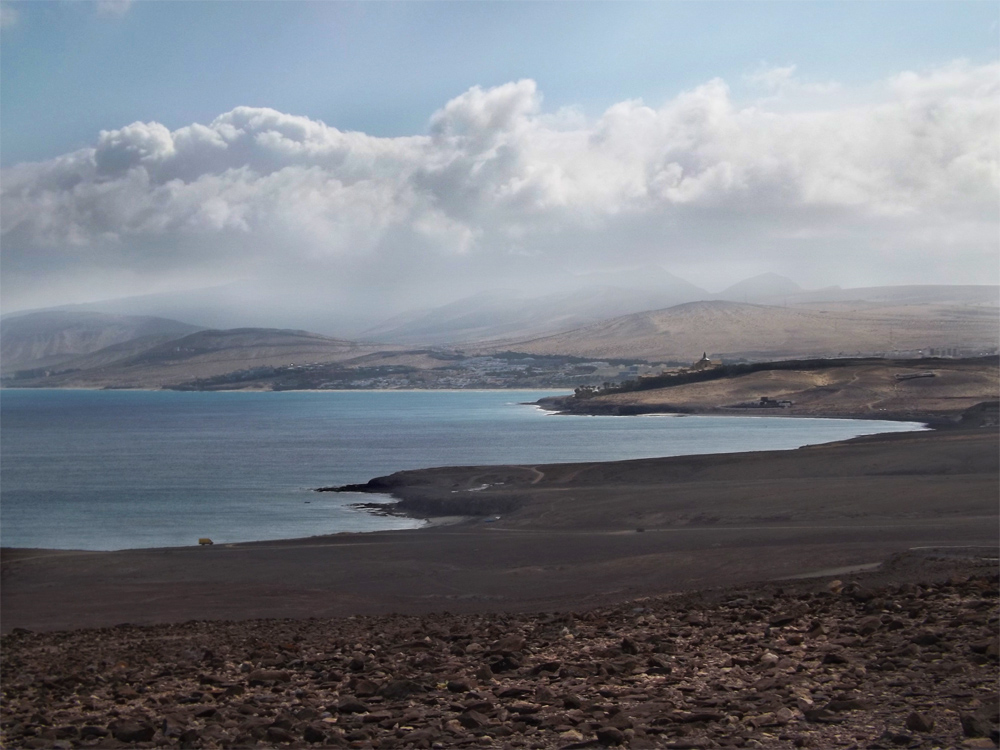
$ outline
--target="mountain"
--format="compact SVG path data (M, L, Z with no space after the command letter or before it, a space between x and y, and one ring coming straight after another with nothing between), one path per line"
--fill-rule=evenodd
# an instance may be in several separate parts
M691 363L705 351L716 358L757 360L796 357L889 354L939 348L964 353L996 353L1000 327L996 308L950 305L909 305L872 307L864 309L830 310L759 305L722 301L701 301L674 306L666 309L628 315L551 336L504 344L505 349L536 354L556 354L598 358L637 358L653 362Z
M706 298L708 292L667 273L653 271L645 282L630 274L613 277L618 281L631 282L635 286L590 285L581 283L592 279L588 276L576 277L570 282L575 286L574 290L534 297L515 291L500 291L468 297L439 307L399 315L362 333L360 338L408 344L464 344L499 339L523 338L569 330L609 318Z
M795 282L788 278L774 273L766 273L739 282L714 295L716 299L738 302L764 303L771 302L779 303L785 298L802 293L803 289Z
M840 289L840 286L817 290L803 290L797 294L789 294L784 302L798 304L811 304L837 303L844 304L857 303L871 305L930 305L941 304L997 307L1000 303L1000 285L902 285Z
M42 381L31 382L21 379L20 385L44 385L50 387L114 387L155 388L257 368L288 368L343 361L385 350L383 346L368 346L298 330L245 328L226 330L202 330L147 346L137 339L63 361L57 370Z
M44 311L4 317L0 322L0 366L3 372L57 366L81 355L89 354L111 346L142 340L144 348L200 330L198 326L160 317L117 315L95 312Z

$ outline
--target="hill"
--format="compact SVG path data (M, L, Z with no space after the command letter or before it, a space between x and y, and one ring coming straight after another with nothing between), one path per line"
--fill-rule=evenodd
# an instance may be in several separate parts
M200 327L175 320L150 316L113 315L96 312L45 311L5 317L0 321L0 370L6 373L27 369L59 366L72 359L110 347L142 339L145 343L139 347L150 346L198 331Z
M42 379L20 378L15 384L54 387L72 387L155 388L260 368L284 368L305 367L315 363L330 363L363 356L386 348L368 346L303 331L253 328L225 330L204 330L148 346L138 339L61 363L60 370Z
M997 424L996 403L1000 397L1000 371L997 356L974 359L862 360L791 361L720 367L702 372L641 379L605 389L592 397L588 391L574 397L560 397L545 400L548 407L574 413L601 414L680 413L749 414L773 416L864 417L950 423L956 421Z
M995 352L1000 328L996 308L945 304L925 305L849 305L817 309L802 306L782 307L720 301L702 301L620 317L560 334L505 344L506 349L539 354L554 354L601 358L638 358L650 361L690 363L706 352L716 358L758 360L803 357L859 356L924 352L932 348L972 354Z
M432 309L405 313L363 332L362 338L399 343L433 345L474 343L496 339L524 338L565 331L614 317L705 298L708 293L675 277L675 282L670 284L657 276L658 284L646 286L618 286L602 285L582 286L571 291L533 297L514 291L497 292L470 297Z

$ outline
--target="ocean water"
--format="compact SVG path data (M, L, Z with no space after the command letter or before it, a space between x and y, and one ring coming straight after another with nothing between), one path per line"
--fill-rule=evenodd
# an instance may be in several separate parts
M399 470L447 465L566 462L789 448L881 432L921 429L919 424L852 420L674 416L606 417L552 415L527 404L552 391L354 391L278 393L38 390L0 391L0 542L3 546L101 550L188 545L207 535L217 543L302 537L330 533L420 526L420 521L377 516L351 507L351 503L376 501L379 496L312 492L314 487L361 482Z

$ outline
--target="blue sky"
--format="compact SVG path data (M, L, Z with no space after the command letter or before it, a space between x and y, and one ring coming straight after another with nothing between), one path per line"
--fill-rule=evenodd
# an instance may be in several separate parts
M446 101L474 85L488 87L524 78L537 80L547 110L572 105L594 116L615 102L638 97L655 106L678 92L717 76L725 79L739 98L744 76L763 66L797 65L797 72L811 80L861 84L907 69L919 70L960 57L983 63L998 58L1000 5L993 2L861 2L461 2L137 1L100 12L97 2L5 2L17 18L3 29L0 50L0 151L4 165L42 159L91 144L99 130L152 119L173 128L210 119L239 105L263 106L316 119L338 128L388 136L424 133L430 115Z
M995 283L1000 270L1000 3L922 0L811 2L312 2L257 0L0 0L0 301L3 311L236 284L294 305L390 315L408 307L435 305L494 288L548 291L559 277L660 267L714 292L757 273L778 272L807 287L934 283Z

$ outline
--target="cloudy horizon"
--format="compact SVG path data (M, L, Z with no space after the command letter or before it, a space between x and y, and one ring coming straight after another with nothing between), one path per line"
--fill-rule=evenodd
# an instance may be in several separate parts
M1000 62L954 56L864 79L855 72L841 80L811 75L809 60L747 65L717 76L709 63L701 76L657 99L627 96L596 110L560 91L551 102L544 85L531 76L463 87L440 99L423 127L390 136L337 127L314 115L247 102L174 127L152 117L101 128L81 147L4 166L0 199L3 311L236 284L340 310L377 308L386 314L448 302L493 288L552 289L571 276L653 266L714 291L759 273L776 271L807 287L997 283L998 270L998 196L1000 192ZM135 2L104 7L105 24L136 14ZM24 3L7 4L5 33L23 23ZM20 103L4 95L5 114Z

